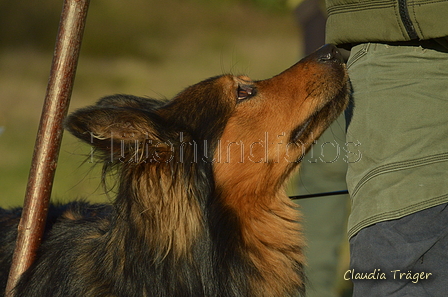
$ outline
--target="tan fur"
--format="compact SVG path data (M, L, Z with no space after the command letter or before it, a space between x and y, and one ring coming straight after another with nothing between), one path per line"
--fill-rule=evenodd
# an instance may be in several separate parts
M261 275L252 277L251 283L254 296L284 296L292 293L289 289L296 285L303 286L303 281L295 272L295 263L305 263L301 248L305 245L299 226L300 216L282 188L288 175L296 165L295 161L304 155L313 142L313 137L318 137L328 125L324 120L310 135L292 144L288 137L293 129L321 109L345 86L327 74L325 68L310 62L300 67L296 66L271 79L252 83L257 87L258 95L256 100L244 102L237 105L225 128L215 156L216 163L214 173L217 186L222 192L223 202L237 213L242 229L243 238L247 246L251 248L247 254ZM235 83L251 83L248 77L232 77ZM302 76L314 76L316 80L300 80ZM322 78L326 75L328 79Z

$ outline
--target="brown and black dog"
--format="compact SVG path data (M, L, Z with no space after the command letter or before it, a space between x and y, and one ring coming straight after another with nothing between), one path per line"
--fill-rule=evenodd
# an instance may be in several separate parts
M115 296L144 297L203 296L260 296L273 297L294 296L305 291L303 244L299 223L299 214L283 189L286 179L298 166L304 154L314 141L345 108L348 102L349 84L342 58L334 46L327 45L278 75L266 80L254 81L245 76L223 75L211 78L187 88L169 102L126 95L116 95L103 98L95 105L75 111L66 120L66 128L74 135L92 145L104 166L104 174L113 173L117 175L116 196L110 205L93 205L81 201L51 206L44 238L35 262L22 276L15 290L15 296L75 296L84 297ZM0 292L4 290L12 256L21 209L0 210Z

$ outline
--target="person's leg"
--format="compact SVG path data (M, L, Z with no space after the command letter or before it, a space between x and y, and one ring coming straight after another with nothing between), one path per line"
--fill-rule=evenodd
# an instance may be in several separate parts
M351 257L350 272L344 276L353 280L354 286L354 297L376 296L380 297L417 296L421 297L428 296L445 296L448 291L448 234L448 204L443 204L404 217L400 219L382 222L365 228L356 235L350 239ZM373 273L375 279L356 279Z
M354 281L354 296L445 296L448 289L446 280L448 276L447 238L448 215L446 207L448 200L448 92L446 80L448 73L448 53L446 49L424 48L420 46L398 46L371 43L359 45L353 48L348 64L349 73L353 87L353 108L348 120L347 143L352 145L349 149L349 161L347 181L352 201L352 209L349 221L349 234L351 246L351 270L345 276ZM366 277L379 279L359 280ZM413 284L414 278L422 278Z

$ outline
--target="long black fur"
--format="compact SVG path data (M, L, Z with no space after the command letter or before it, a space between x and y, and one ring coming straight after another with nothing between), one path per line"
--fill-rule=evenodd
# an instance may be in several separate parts
M277 121L276 114L262 115L257 108L262 104L285 115L294 104L294 118L283 115L283 123L289 124L288 139L308 142L312 132L321 133L346 106L348 95L348 79L344 68L333 47L326 47L270 80L251 82L248 78L225 75L208 79L186 89L169 102L127 95L116 95L103 98L95 105L75 111L66 120L66 130L95 148L95 155L103 166L104 179L113 173L117 181L113 203L105 205L77 201L64 205L51 205L42 244L32 265L21 277L13 292L15 297L184 297L275 297L290 297L304 293L303 244L295 206L279 188L299 161L281 165L276 162L266 163L261 178L270 187L268 193L257 193L257 176L262 164L244 165L252 179L239 190L225 184L229 180L240 182L236 174L242 167L232 165L223 173L217 169L215 154L218 150L220 137L227 131L245 131L245 124L253 131L261 128L246 118L246 113L266 120L264 128ZM4 294L21 213L21 208L7 210L0 209L0 295ZM302 112L300 104L306 102L310 107ZM280 95L283 103L276 109ZM230 118L237 120L228 125ZM303 90L297 86L308 86Z
M250 296L246 275L256 273L250 263L241 255L239 233L237 218L216 199L212 176L212 162L207 160L206 156L213 156L214 150L213 144L224 127L229 112L224 108L211 108L205 103L222 95L211 92L200 93L204 86L187 90L179 96L204 98L202 102L195 102L200 106L190 106L191 110L185 110L185 104L179 105L180 100L167 104L159 101L127 95L119 95L103 98L95 106L77 111L67 119L67 127L71 133L90 142L100 150L108 151L103 156L106 168L117 167L120 183L116 200L113 205L92 205L85 202L75 202L65 205L51 205L43 242L39 250L35 263L22 277L15 290L15 296L80 296L84 297L117 296L155 296L159 297L186 296ZM172 170L181 174L182 187L193 191L189 197L198 201L201 213L208 214L202 218L204 229L198 241L192 245L191 259L179 259L170 251L161 258L156 247L149 246L140 229L144 227L138 223L130 210L135 202L130 184L132 177L126 176L128 170L141 170L155 160L146 160L141 164L120 160L111 163L109 159L110 139L107 143L101 139L91 138L86 118L91 113L90 120L107 121L100 117L116 116L121 112L138 114L153 125L153 130L161 133L156 138L180 142L178 131L185 131L183 141L194 139L208 140L207 154L202 145L198 145L196 153L188 149L191 145L186 142L182 162L177 160ZM1 210L0 227L0 288L4 290L12 256L21 209ZM162 106L181 116L170 123L165 122L153 111ZM199 84L213 84L214 80L210 79ZM208 127L211 129L197 129L197 127ZM198 156L203 160L197 163ZM67 218L63 213L69 213Z

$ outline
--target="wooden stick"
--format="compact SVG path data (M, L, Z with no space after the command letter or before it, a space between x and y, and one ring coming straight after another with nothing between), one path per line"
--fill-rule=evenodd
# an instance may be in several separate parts
M62 123L67 113L73 86L85 23L90 0L65 0L63 6L47 90L36 140L26 193L22 215L18 228L18 235L6 290L6 297L10 297L14 295L13 291L22 273L28 269L33 262L42 237L45 226L52 185L56 168L63 130Z

